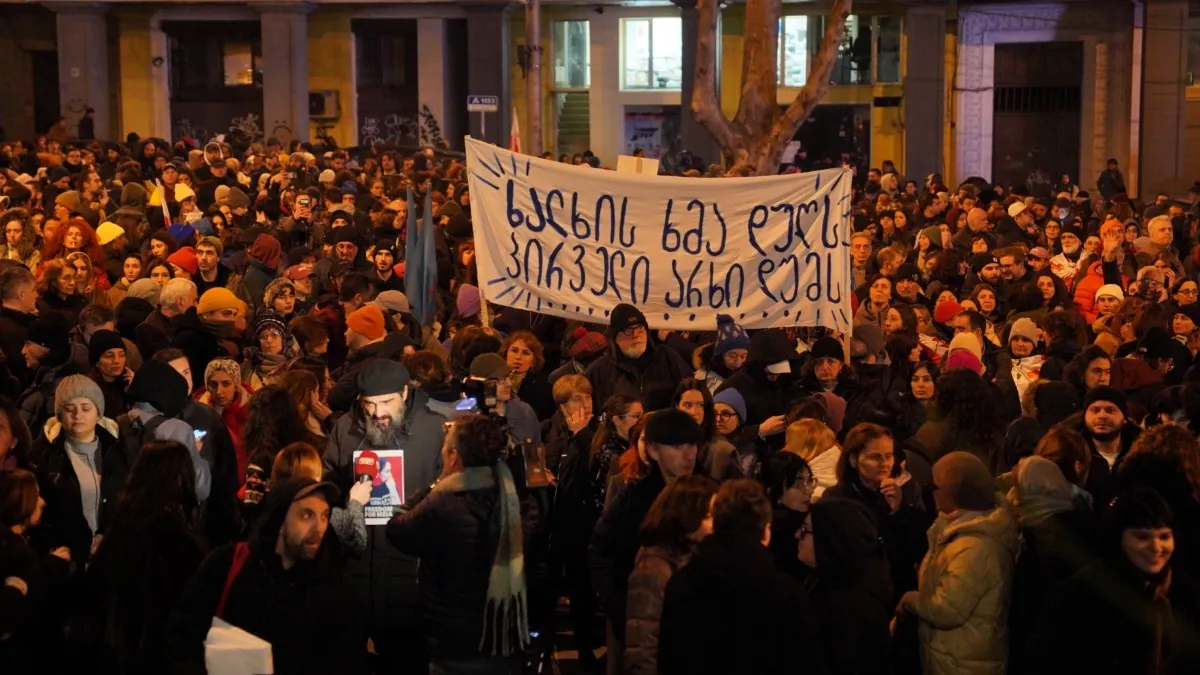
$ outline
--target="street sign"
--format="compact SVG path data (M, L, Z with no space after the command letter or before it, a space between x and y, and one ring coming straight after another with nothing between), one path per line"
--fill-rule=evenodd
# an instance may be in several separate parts
M467 106L468 112L493 113L499 111L499 100L497 96L479 95L471 95L467 97Z

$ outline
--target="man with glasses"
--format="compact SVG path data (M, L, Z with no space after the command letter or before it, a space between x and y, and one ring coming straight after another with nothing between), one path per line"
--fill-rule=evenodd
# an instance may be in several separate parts
M410 374L405 366L391 359L373 359L362 363L353 380L355 397L349 413L342 416L331 431L324 458L329 470L325 477L346 493L361 476L355 476L355 462L366 451L402 450L402 494L407 498L428 487L442 473L443 417L429 407L429 396L419 388L409 386ZM384 525L368 524L368 545L363 557L349 560L345 576L360 606L366 608L367 631L380 661L377 671L398 673L426 672L417 580L418 559L402 553L386 541Z
M693 374L682 357L673 350L657 343L651 337L645 315L634 306L622 303L612 310L607 335L610 342L609 351L590 366L586 374L593 387L594 400L602 406L612 394L624 394L645 400L647 394L659 390L673 392L679 381Z
M486 411L483 402L477 402L477 410L482 413L486 412L506 421L505 429L518 443L530 440L540 445L542 441L540 424L531 406L519 399L514 392L510 376L512 369L502 357L494 353L486 353L475 357L469 366L469 379L485 382L487 391L496 391L494 404L489 402Z
M1033 280L1033 275L1026 266L1026 256L1020 248L1012 247L998 250L999 262L1003 279L1015 287Z

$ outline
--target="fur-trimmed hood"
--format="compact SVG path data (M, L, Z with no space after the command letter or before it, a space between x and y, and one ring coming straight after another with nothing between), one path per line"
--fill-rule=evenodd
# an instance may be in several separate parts
M55 415L47 420L43 426L43 432L47 441L51 444L55 442L62 430L63 426L61 422ZM101 417L97 424L115 438L119 438L119 429L115 420L107 417Z

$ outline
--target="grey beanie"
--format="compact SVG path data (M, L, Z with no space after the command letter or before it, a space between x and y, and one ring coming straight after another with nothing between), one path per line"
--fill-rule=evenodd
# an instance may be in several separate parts
M105 413L104 396L99 386L90 378L84 375L71 375L60 380L55 391L55 403L54 408L56 417L61 418L63 410L70 401L79 398L87 398L97 407L98 417L103 417Z
M147 278L134 281L129 287L127 295L144 300L156 307L159 303L162 287L157 283Z

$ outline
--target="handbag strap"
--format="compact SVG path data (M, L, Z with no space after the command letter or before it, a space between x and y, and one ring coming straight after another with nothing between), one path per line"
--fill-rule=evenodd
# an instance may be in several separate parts
M217 607L214 616L218 618L223 618L223 613L232 585L244 566L249 554L249 545L245 542L239 542L235 546L231 563Z

